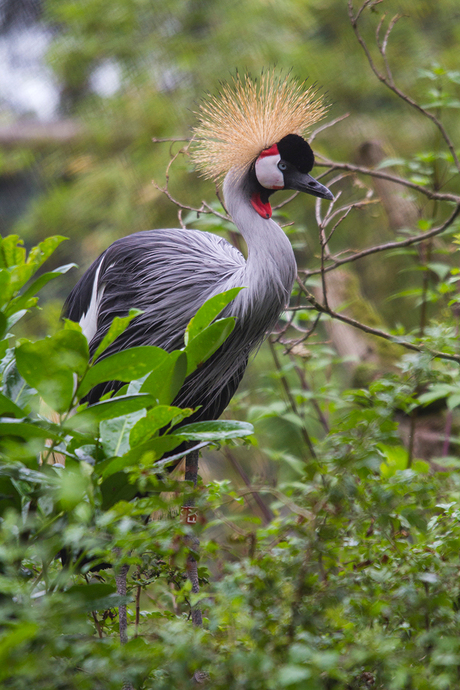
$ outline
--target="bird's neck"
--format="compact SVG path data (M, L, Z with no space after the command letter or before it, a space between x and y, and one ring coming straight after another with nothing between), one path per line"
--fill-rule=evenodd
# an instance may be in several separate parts
M239 278L247 289L240 293L240 305L244 310L255 306L279 312L288 304L296 273L296 262L290 242L282 229L271 218L262 218L251 203L251 197L254 192L252 180L248 175L239 177L230 171L224 182L224 196L227 209L247 244L248 256L245 266Z

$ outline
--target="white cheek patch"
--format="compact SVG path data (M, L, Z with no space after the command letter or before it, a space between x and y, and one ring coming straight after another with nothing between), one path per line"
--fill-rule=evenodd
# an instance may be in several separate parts
M257 179L262 186L267 189L284 189L284 178L282 172L278 169L278 164L281 159L281 155L277 154L275 155L261 156L256 160L255 167L255 171Z

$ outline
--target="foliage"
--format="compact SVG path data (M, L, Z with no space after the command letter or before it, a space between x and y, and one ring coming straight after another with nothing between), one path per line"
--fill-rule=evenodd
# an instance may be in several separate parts
M36 274L54 250L61 257L60 236L44 240L27 253L16 235L4 238L0 248L1 411L0 434L0 677L3 687L68 688L187 688L196 673L208 674L211 687L228 689L427 690L458 687L460 674L458 552L460 541L458 430L459 380L457 251L459 194L458 137L458 23L451 22L441 42L436 21L451 5L446 0L436 9L421 2L418 32L413 21L388 23L376 2L366 4L354 28L366 47L385 20L386 42L370 49L371 61L387 89L383 96L350 40L345 2L251 3L242 31L240 6L230 3L156 3L126 0L48 0L46 17L58 28L49 59L63 87L66 113L80 117L87 129L70 150L5 157L5 165L41 166L50 185L17 224L28 240L78 228L79 247L93 257L115 237L170 217L177 188L185 200L178 219L218 232L233 231L219 202L192 209L182 181L189 168L186 156L172 156L178 174L161 190L150 186L151 138L187 130L194 96L227 72L230 54L250 67L277 62L304 77L306 37L322 59L308 61L309 74L323 84L333 72L343 76L332 98L353 110L353 126L340 121L326 141L337 159L353 160L355 147L377 131L383 119L392 124L391 156L369 167L316 158L334 177L337 205L315 211L320 227L320 249L303 269L306 244L317 247L312 218L301 206L294 207L295 229L286 228L297 253L302 280L269 348L262 349L231 410L248 421L186 424L191 412L170 405L186 376L218 347L232 328L231 319L215 320L234 293L216 297L191 320L184 337L185 350L168 353L150 346L98 359L137 313L116 320L92 360L80 329L69 321L42 339L12 338L36 303L36 294L70 266ZM164 470L186 442L196 445L245 437L253 428L252 446L224 447L225 472L212 450L203 460L213 463L214 474L195 489ZM201 519L193 532L200 536L200 595L192 594L185 570L193 533L177 517L183 504L195 500ZM339 357L332 345L333 325L340 321L359 330L374 358L358 367L351 356ZM112 98L98 99L88 88L93 70L113 61L122 72L122 87ZM394 225L378 180L400 185L390 199L417 210L407 225ZM95 384L117 378L125 388L90 408L78 402ZM416 444L433 410L441 427L436 448L427 461ZM118 607L128 606L129 642L118 642ZM338 306L333 306L333 275L352 288ZM129 563L128 595L118 594L114 574ZM397 93L389 64L404 65L400 80L411 95ZM188 616L197 603L205 613L204 629L193 629ZM421 45L430 41L445 65L429 64ZM155 168L162 171L169 159L162 149ZM338 271L359 266L352 281ZM392 30L394 53L385 54ZM284 221L285 208L274 211ZM375 346L378 336L388 349Z
M454 473L433 473L426 462L412 461L398 436L394 410L412 411L419 381L432 377L431 393L419 400L431 403L440 393L452 395L458 390L455 371L447 364L434 371L425 355L407 355L400 376L388 375L366 389L323 395L334 412L330 431L316 447L316 458L308 463L284 453L277 460L288 467L288 478L276 488L258 487L260 495L273 494L273 520L264 526L247 511L238 518L227 510L244 502L245 490L235 490L227 480L194 489L160 472L158 459L186 439L226 438L247 435L251 425L226 421L175 427L192 412L169 406L188 366L179 364L196 338L226 319L210 324L234 292L205 306L189 327L184 352L168 354L156 348L137 348L90 363L86 341L76 324L68 323L55 335L32 343L22 338L13 351L4 347L1 437L1 574L0 673L4 687L118 688L125 682L141 688L187 688L194 673L207 673L216 688L360 688L447 688L457 684L459 663L458 550L460 542L459 481ZM7 329L24 311L20 291L31 301L35 270L59 239L54 238L26 255L16 237L7 237L1 246L3 284L12 286L2 308ZM184 493L195 496L209 523L201 525L201 561L211 567L200 566L201 595L191 595L185 572L188 527L176 518ZM71 414L71 409L92 385L116 377L129 384L116 395ZM226 544L238 558L223 561L213 530L222 519L240 535L240 545ZM122 647L117 640L117 607L126 603L135 635ZM132 565L128 596L117 595L113 573L123 562ZM194 630L186 617L198 598L206 616L204 630ZM136 316L115 320L99 352ZM290 425L304 423L286 412L283 419ZM160 402L152 379L162 381Z

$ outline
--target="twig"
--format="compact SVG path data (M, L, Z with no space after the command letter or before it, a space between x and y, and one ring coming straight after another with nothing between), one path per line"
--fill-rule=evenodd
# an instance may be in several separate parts
M342 265L353 262L364 257L380 252L392 249L397 249L421 242L441 234L450 227L460 212L460 198L459 196L457 204L452 214L440 225L427 232L408 238L404 240L388 242L380 245L376 245L356 253L343 259L334 259L331 265L324 267L324 272L328 272ZM323 269L318 269L302 271L307 277L313 275L319 275Z
M225 448L224 453L236 471L240 476L248 488L252 485L247 474L237 459L230 450L229 448ZM269 524L273 518L272 513L259 494L255 493L254 492L253 497L259 508L263 516L265 525Z
M293 412L300 417L295 400L293 396L288 383L285 377L282 373L282 368L277 355L275 347L269 337L268 341L275 365L277 369L284 390L290 406ZM312 457L316 460L317 456L305 425L302 425L301 430L302 435Z
M424 346L414 344L381 330L366 325L354 319L338 313L329 308L319 303L299 279L299 285L310 303L319 311L328 314L330 316L372 335L374 335L390 341L406 349L418 352L425 352L436 358L444 359L457 362L460 362L460 355L438 351Z
M135 631L134 638L138 637L140 620L140 605L141 587L139 584L136 589L135 604Z
M298 376L303 390L310 391L311 389L306 380L304 372L299 366L295 358L293 357L292 352L289 352L290 359ZM313 396L310 401L314 408L318 417L319 421L323 427L326 433L329 433L329 426L327 421L316 399ZM322 313L318 313L315 325L318 323Z
M103 637L102 629L100 623L100 622L98 619L95 611L92 611L91 613L97 630L99 638L102 639Z
M320 160L314 164L318 167L326 167L330 170L342 170L370 176L389 181L415 190L426 196L431 200L448 201L455 203L460 203L460 196L453 194L434 191L401 177L383 171L347 163L332 161L321 155L319 155Z
M302 508L292 501L284 494L280 491L272 487L263 486L259 487L258 486L237 490L238 495L243 496L250 493L251 494L255 492L262 493L269 493L272 495L289 508L291 512L299 515L309 521L313 519L312 513L306 509Z
M153 143L159 143L178 142L191 142L193 138L189 137L176 137L158 138L154 137L151 139Z
M375 75L384 85L405 102L431 121L438 129L448 149L452 156L457 169L460 173L460 162L456 153L455 148L442 123L438 117L424 108L397 87L394 83L390 72L385 76L378 70L373 60L368 47L358 28L358 21L362 12L370 3L366 1L355 16L353 14L353 4L352 0L348 0L348 13L351 24L357 39L363 49L370 67ZM384 58L387 66L386 53L386 45L389 35L397 20L393 19L380 50Z
M315 129L311 135L308 139L309 143L313 141L319 133L331 127L349 117L351 113L347 113L332 120L326 123Z

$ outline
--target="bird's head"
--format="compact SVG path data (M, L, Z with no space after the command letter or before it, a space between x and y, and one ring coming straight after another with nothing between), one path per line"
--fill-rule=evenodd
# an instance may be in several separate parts
M263 150L254 162L253 171L256 181L256 188L251 195L251 204L260 215L267 218L271 216L271 208L267 198L275 191L284 189L307 193L317 197L332 200L334 197L330 190L309 174L314 166L314 154L308 142L297 134L288 134L277 143L268 148Z
M194 162L205 176L218 181L230 172L234 180L247 177L250 184L250 200L255 210L265 219L271 216L269 197L274 191L282 189L304 192L324 199L334 199L330 190L309 175L314 165L314 155L310 146L301 134L323 117L327 109L315 88L297 82L289 76L280 75L273 71L267 71L257 80L237 75L232 83L222 85L221 93L215 96L209 96L200 109L200 125L195 128L192 155Z

